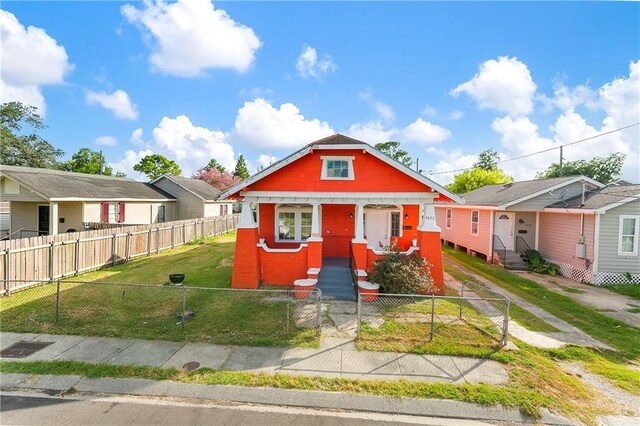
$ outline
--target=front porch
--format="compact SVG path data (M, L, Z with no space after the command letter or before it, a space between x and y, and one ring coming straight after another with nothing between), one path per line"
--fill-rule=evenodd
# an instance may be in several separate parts
M443 281L440 245L440 230L435 224L433 200L437 194L422 193L400 198L403 194L379 194L358 198L352 195L322 194L315 193L313 197L294 197L290 196L245 198L242 203L242 220L238 227L238 237L232 282L232 286L238 288L256 288L261 285L272 286L292 286L296 280L316 280L318 286L326 295L350 299L354 298L352 277L358 280L366 280L368 270L376 259L380 258L390 246L394 246L406 254L417 253L431 264L431 271L437 285L441 286Z

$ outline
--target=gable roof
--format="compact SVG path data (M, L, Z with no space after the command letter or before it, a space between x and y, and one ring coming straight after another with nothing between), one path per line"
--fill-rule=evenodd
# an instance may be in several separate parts
M580 181L586 182L596 187L602 187L605 186L585 176L572 176L565 177L535 180L522 181L505 184L486 185L462 195L468 205L493 206L497 206L507 207L519 203L546 193Z
M0 176L5 176L19 183L41 197L51 201L88 201L95 200L124 201L128 200L145 201L161 201L174 200L173 196L148 183L139 182L133 179L62 171L47 169L0 165Z
M582 195L552 204L546 208L574 209L593 210L605 211L631 201L640 199L640 184L633 184L626 182L623 184L614 183L598 189L586 191L584 197L584 203Z
M403 164L376 149L365 142L340 134L336 134L310 143L290 155L226 190L219 195L219 200L239 192L245 188L302 157L306 155L315 149L362 149L391 166L415 179L455 202L463 204L464 200L457 195L450 192L440 185L421 174L409 168Z
M215 201L221 192L221 191L203 180L172 175L164 175L150 182L153 185L163 178L172 182L195 195L205 201Z

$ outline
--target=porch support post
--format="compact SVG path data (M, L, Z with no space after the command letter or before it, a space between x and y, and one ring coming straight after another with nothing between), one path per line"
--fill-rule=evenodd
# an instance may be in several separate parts
M364 237L364 203L357 203L355 207L356 212L355 217L355 237L352 241L353 260L355 264L355 269L360 270L367 270L368 256L367 241ZM358 277L359 280L364 280L365 276L359 277Z
M420 251L420 256L424 258L428 263L432 278L436 287L436 294L444 294L444 278L442 254L440 238L440 233L441 229L437 225L435 211L432 200L422 206L422 215L421 222L418 228L418 244Z
M49 235L58 235L58 221L59 223L58 216L59 216L58 209L58 202L49 202L50 209L49 214Z
M261 280L260 273L260 250L257 246L259 241L257 224L253 216L253 212L251 208L250 201L245 199L242 203L241 219L237 226L237 231L234 262L232 274L232 288L258 288Z
M323 240L320 227L320 211L318 202L312 202L312 212L311 235L307 240L308 249L307 266L308 270L317 269L322 269L322 248ZM317 274L309 273L310 277Z

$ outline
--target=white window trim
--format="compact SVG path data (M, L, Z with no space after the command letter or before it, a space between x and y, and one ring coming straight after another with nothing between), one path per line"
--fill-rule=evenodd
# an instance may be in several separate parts
M451 208L447 208L445 212L445 225L446 229L452 229L452 221L453 211Z
M312 206L306 207L282 207L277 204L275 211L275 219L274 236L276 242L291 243L297 243L306 242L307 239L301 239L301 213L309 213L313 214ZM294 239L280 239L279 234L279 213L294 213Z
M640 215L620 215L619 218L618 244L618 256L638 256L638 240L640 236ZM622 252L622 235L623 225L624 219L634 219L635 221L634 235L633 248L633 252Z
M320 157L323 161L322 166L321 176L321 180L355 180L354 170L353 165L354 156L322 156ZM327 176L327 160L340 161L346 161L348 165L348 177L345 178L341 177L331 177Z
M470 233L472 236L476 236L476 237L480 235L480 230L479 226L480 220L480 215L479 210L471 210L470 215ZM477 213L477 222L473 222L473 216L474 212ZM473 231L473 224L476 223L477 225L477 231L475 234Z
M121 203L115 202L111 202L106 204L110 205L109 206L108 218L108 222L107 223L111 224L115 224L120 223L120 211L119 204ZM114 208L115 216L115 222L112 222L111 211L112 208Z

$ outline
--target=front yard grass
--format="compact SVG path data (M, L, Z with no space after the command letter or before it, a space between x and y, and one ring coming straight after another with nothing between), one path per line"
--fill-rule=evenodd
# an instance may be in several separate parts
M55 322L56 284L48 284L25 290L0 299L0 331L83 335L161 340L201 342L242 345L267 346L316 346L319 342L314 328L297 328L294 315L295 307L292 301L288 306L283 294L274 295L269 293L222 290L230 287L230 282L235 235L231 234L205 239L201 243L183 246L152 257L134 260L129 263L83 275L78 279L95 284L81 284L61 281L59 321ZM183 323L175 317L182 309L183 290L175 287L148 287L143 284L165 284L170 273L185 273L186 309L195 312L195 317ZM111 286L98 283L132 284L128 286Z
M500 267L490 265L483 261L444 246L443 252L448 256L460 262L476 273L492 281L501 287L542 308L582 330L593 337L613 347L616 351L599 350L594 348L570 347L546 351L552 358L579 362L592 372L603 376L619 387L640 396L640 372L629 368L629 363L640 365L640 329L633 327L607 316L592 308L585 306L565 295L549 290L533 281L512 273Z

